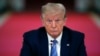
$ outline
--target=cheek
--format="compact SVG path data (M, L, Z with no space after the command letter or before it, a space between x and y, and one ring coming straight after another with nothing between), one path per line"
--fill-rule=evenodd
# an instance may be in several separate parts
M63 28L65 24L63 23L59 25L58 26L59 31L61 31Z
M50 26L46 24L44 24L44 26L48 32L50 30Z
M63 22L57 26L61 27L59 28L61 28L66 24Z
M42 21L43 26L48 27L48 26L45 21Z

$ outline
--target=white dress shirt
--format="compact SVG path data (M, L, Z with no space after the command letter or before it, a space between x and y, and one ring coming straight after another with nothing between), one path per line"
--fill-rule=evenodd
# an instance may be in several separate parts
M62 33L61 31L61 33L56 39L58 43L56 44L57 50L56 48L58 56L60 56L61 43ZM55 39L52 37L47 33L48 41L49 52L49 56L50 56L51 48L51 47L52 42L50 41Z

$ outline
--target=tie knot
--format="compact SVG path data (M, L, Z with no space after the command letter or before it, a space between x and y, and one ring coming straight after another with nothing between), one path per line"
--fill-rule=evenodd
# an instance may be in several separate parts
M58 40L53 40L53 42L52 40L53 44L59 43L56 41Z

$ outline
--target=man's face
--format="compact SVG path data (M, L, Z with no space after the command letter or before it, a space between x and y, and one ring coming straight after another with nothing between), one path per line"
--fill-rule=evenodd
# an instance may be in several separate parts
M55 37L59 36L63 29L63 27L65 24L64 14L62 13L57 13L51 14L47 13L49 14L45 14L42 20L43 22L43 24L46 29L46 30L48 33L49 34L54 38L57 38Z

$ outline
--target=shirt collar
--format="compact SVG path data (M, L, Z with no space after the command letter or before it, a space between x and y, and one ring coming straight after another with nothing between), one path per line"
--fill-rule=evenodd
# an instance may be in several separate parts
M60 34L56 39L58 43L56 43L60 45L62 36L62 31ZM48 39L48 43L51 44L51 40L54 40L54 38L47 33Z

